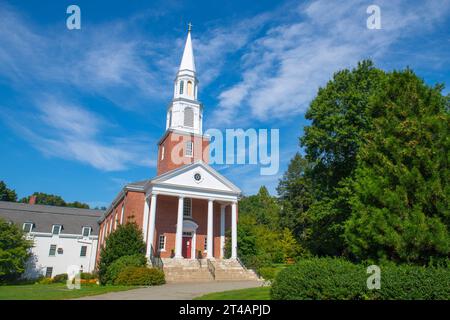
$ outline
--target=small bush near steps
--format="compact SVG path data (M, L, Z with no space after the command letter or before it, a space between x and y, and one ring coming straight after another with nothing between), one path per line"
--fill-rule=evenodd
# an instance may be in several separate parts
M126 267L117 277L114 284L119 285L129 285L144 286L161 285L165 283L165 279L163 271L156 268L138 267Z

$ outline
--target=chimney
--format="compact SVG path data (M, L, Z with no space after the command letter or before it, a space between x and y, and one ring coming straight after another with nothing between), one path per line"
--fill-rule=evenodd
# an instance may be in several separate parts
M36 195L31 195L29 199L29 204L34 205L36 202Z

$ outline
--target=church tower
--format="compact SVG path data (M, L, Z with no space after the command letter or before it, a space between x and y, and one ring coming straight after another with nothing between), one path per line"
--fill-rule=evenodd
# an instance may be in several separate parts
M157 175L177 168L181 166L201 160L206 163L208 162L208 151L209 139L203 135L202 121L203 115L203 106L198 100L198 80L196 75L196 71L191 34L191 24L189 24L187 37L180 65L174 81L174 87L173 98L167 109L166 126L166 131L162 138L158 144L158 156Z

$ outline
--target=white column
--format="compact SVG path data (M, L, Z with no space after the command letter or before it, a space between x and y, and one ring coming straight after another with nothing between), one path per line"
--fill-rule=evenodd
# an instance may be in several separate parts
M231 257L232 259L236 259L237 257L237 210L236 206L237 204L238 203L234 202L232 204L232 219L231 246L232 246L231 251Z
M196 230L194 230L192 234L193 234L192 237L192 244L191 255L191 259L196 259L197 257L196 243L196 239L197 235L196 234Z
M147 232L148 228L149 212L149 206L148 199L146 196L144 203L143 222L142 229L144 242L147 242Z
M183 258L182 253L182 239L183 219L183 212L184 198L180 196L179 198L178 205L177 225L176 229L176 233L175 254L175 258Z
M155 220L156 215L157 195L152 193L150 205L149 224L149 228L147 242L147 256L150 256L150 250L154 243Z
M225 210L226 206L221 204L220 226L220 248L221 248L220 253L220 257L222 260L224 256L225 242Z
M209 199L208 201L208 205L207 230L207 258L213 258L213 200Z

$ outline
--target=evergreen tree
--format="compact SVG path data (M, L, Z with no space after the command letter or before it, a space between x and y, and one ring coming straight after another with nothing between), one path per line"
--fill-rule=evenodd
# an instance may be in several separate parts
M272 228L279 228L278 218L280 209L276 198L270 195L266 187L265 186L261 186L257 194L243 198L239 204L239 212L240 216L245 215L252 216L256 219L256 223L268 226Z
M9 189L4 181L0 181L0 201L5 201L16 202L17 200L17 195L15 191L11 189Z
M281 207L279 220L280 228L283 229L287 228L292 231L296 238L303 242L307 237L306 233L309 222L306 213L312 203L311 184L310 178L306 176L306 172L310 167L309 162L298 153L297 153L290 162L287 170L279 182L277 190Z
M134 255L140 255L145 256L146 243L144 243L142 231L135 222L128 222L124 224L118 225L117 229L106 238L105 246L101 248L100 257L98 268L99 274L99 279L101 284L105 284L106 280L106 273L109 266L120 257Z
M354 184L354 195L351 199L352 215L346 224L345 237L351 252L359 259L381 260L386 259L403 262L425 263L435 258L448 257L450 253L450 209L449 205L450 193L450 177L448 163L450 146L449 123L449 99L441 94L442 86L429 87L410 70L389 74L380 92L371 103L370 113L374 120L374 128L366 133L365 139L358 156L359 163Z

